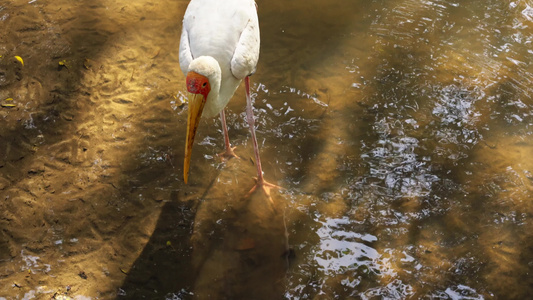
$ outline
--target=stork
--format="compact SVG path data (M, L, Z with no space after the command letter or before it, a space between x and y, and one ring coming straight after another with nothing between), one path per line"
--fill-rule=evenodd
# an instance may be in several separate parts
M184 182L187 183L191 156L194 139L201 117L211 118L220 113L224 135L225 151L222 155L230 158L236 156L230 144L229 139L224 109L243 79L245 83L246 101L246 118L250 128L256 161L257 177L255 186L251 189L250 194L259 187L269 196L270 189L277 186L265 181L263 174L254 125L255 121L250 93L250 83L249 78L255 71L259 56L260 42L259 25L255 0L192 0L187 7L184 17L179 52L180 67L186 77L186 84L188 92L188 114L184 164Z

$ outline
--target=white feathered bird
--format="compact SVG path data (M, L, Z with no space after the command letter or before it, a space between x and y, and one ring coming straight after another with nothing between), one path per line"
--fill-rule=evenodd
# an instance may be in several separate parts
M206 117L212 117L220 113L224 134L226 151L223 155L228 157L235 156L233 149L230 145L227 130L224 109L243 79L245 83L247 106L246 112L254 146L258 176L257 182L252 191L260 187L268 194L270 188L276 186L264 181L254 127L254 120L250 95L249 76L255 72L259 56L260 40L259 27L256 4L253 0L191 0L184 15L179 54L180 64L181 69L186 76L186 82L189 95L187 134L185 149L184 170L184 180L187 184L193 142L201 116Z

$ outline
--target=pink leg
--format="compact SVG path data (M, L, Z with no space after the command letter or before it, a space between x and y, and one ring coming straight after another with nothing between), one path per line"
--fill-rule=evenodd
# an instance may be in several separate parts
M263 174L259 152L258 145L255 132L255 119L254 119L252 103L250 94L250 90L249 75L245 79L245 86L247 103L246 112L247 121L249 125L253 143L255 156L256 159L257 175L256 185L250 190L249 194L253 193L260 186L266 194L270 196L270 188L280 188L277 186L269 183L264 180Z
M229 136L227 127L226 123L225 110L223 109L220 114L223 129L225 145L225 152L218 154L223 158L224 158L228 159L234 157L238 157L234 152L235 147L231 147L229 139Z

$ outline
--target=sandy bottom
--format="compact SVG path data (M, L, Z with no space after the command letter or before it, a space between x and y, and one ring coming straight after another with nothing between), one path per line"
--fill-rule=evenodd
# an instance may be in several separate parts
M187 2L116 2L110 3L59 1L46 2L28 1L0 5L0 18L3 32L0 38L0 99L13 98L2 102L14 106L4 106L0 111L2 122L0 137L0 212L0 295L12 299L48 299L57 293L84 296L96 299L111 299L139 286L149 289L151 281L182 281L183 290L190 289L191 282L184 278L175 276L176 271L186 267L190 240L195 205L178 186L174 158L182 155L180 142L181 102L175 98L182 79L177 63L177 52L180 23L179 16ZM165 224L155 241L150 239L159 221ZM141 253L146 256L146 264L134 264Z

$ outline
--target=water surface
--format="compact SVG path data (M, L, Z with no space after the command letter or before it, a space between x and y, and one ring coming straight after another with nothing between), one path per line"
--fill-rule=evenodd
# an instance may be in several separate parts
M222 163L216 155L224 147L218 118L201 122L193 155L189 186L181 181L186 115L184 78L178 67L178 48L181 20L188 1L0 1L0 119L0 297L7 299L48 299L64 293L76 299L419 299L524 299L533 293L533 213L532 74L533 4L529 1L426 1L404 0L258 1L262 46L258 71L252 78L258 137L266 179L284 188L272 192L272 202L263 194L245 197L254 180L253 152L244 115L245 99L241 86L227 110L231 140L241 158Z

